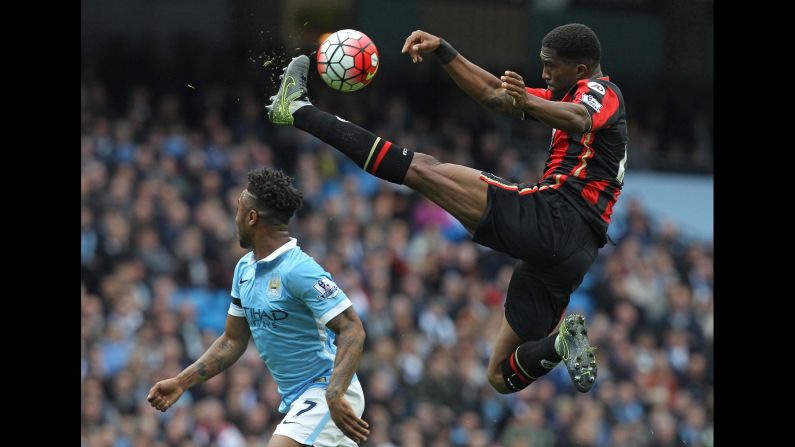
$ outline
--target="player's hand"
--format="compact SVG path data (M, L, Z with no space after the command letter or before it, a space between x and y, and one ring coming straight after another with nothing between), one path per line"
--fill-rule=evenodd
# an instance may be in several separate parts
M529 103L529 94L527 93L523 79L519 74L511 71L505 71L503 75L499 78L502 82L502 86L511 97L513 101L513 107L523 110Z
M179 384L176 378L170 378L156 383L150 390L147 396L147 401L155 408L160 411L164 412L180 398L184 391L184 390Z
M427 53L435 50L440 46L441 38L420 30L416 30L410 34L406 40L400 53L408 53L414 63L420 62L424 59L420 55L420 53Z
M343 398L341 397L327 400L331 418L340 430L348 437L358 444L365 442L370 433L369 424L357 416L350 404Z

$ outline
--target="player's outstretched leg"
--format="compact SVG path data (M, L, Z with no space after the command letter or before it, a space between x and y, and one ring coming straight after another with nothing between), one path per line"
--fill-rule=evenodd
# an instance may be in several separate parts
M308 56L302 55L293 59L284 70L279 89L271 99L271 104L267 106L269 119L275 124L289 124L306 131L335 147L349 157L361 168L374 175L394 183L402 184L414 154L406 148L402 148L334 115L322 111L313 106L308 100L307 77L310 65Z
M310 133L343 153L362 169L382 179L399 184L405 184L424 195L449 212L465 226L470 232L474 231L486 207L488 185L480 180L481 172L468 167L440 162L427 154L417 153L407 148L397 145L335 115L323 111L313 106L309 100L306 82L310 65L308 56L302 55L293 59L284 70L279 88L267 107L269 120L274 124L291 125Z

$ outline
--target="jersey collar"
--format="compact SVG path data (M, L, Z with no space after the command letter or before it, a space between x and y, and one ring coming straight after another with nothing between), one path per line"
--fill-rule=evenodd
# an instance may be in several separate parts
M561 100L561 102L565 102L567 98L571 98L572 96L576 91L578 87L579 79L570 89L566 94ZM588 79L595 79L609 81L609 76L605 75L604 76L594 77Z
M252 265L258 262L270 262L274 260L287 251L293 248L297 247L297 239L290 237L289 241L274 251L269 255L262 259L256 262L253 251L249 253L249 265Z

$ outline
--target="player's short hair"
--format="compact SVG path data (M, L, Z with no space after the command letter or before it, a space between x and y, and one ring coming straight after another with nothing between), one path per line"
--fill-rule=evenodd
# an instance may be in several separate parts
M559 57L579 63L584 63L590 66L594 66L599 63L601 55L601 47L600 42L593 30L584 24L576 23L572 23L557 27L546 34L542 41L542 46L556 51Z
M248 173L248 186L247 191L257 199L253 201L254 207L265 220L267 224L288 224L295 211L301 207L303 202L303 193L292 185L293 178L289 176L282 171L268 168L262 168L258 170L253 170Z

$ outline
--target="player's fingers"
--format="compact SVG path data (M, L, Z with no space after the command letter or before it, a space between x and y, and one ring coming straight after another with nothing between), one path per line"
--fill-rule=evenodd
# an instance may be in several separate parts
M523 78L518 73L510 71L505 71L504 75L509 78L518 79L516 80L523 81Z
M418 62L418 56L419 58L418 52L415 47L417 47L416 42L412 42L407 49L408 54L411 56L412 60L414 63Z
M522 81L513 77L511 77L503 75L500 78L503 83L507 83L514 86L523 87L524 85Z
M523 84L524 84L523 77L517 73L509 71L508 72L508 77L512 79L515 79L518 83Z
M402 48L401 53L405 53L410 50L409 49L412 44L418 39L417 35L417 31L415 31L407 37Z
M369 434L369 425L365 421L360 418L353 412L352 408L347 408L343 415L343 423L345 426L346 430L358 436L366 438Z
M360 426L354 422L353 422L348 425L348 430L355 434L359 436L365 437L365 436L369 435L369 430L366 428Z
M514 96L518 95L518 87L509 83L503 81L502 86L506 91L509 95Z
M516 94L520 94L524 93L525 89L524 84L514 79L508 78L503 79L502 87L510 94L514 93Z
M153 400L159 393L158 386L157 384L150 388L149 392L147 396L147 400L151 402L152 398Z
M421 31L417 30L412 33L406 40L403 48L403 52L407 52L411 54L416 54L421 49L423 45L428 45L425 41Z
M369 430L365 429L354 424L351 424L346 427L347 428L348 436L353 439L357 439L359 443L366 441L367 437L369 434Z
M525 86L523 82L514 78L502 77L501 80L503 82L503 86L507 85L506 89L510 89L518 92L524 92Z
M356 430L361 433L365 434L369 434L369 425L365 421L355 416L351 416L351 426Z

